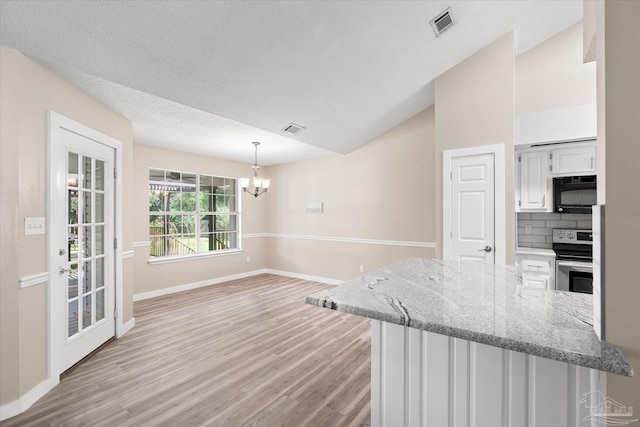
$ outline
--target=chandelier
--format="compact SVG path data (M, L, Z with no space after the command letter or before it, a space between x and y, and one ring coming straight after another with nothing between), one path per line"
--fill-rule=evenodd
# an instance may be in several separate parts
M270 179L264 178L260 178L258 175L258 171L260 168L257 163L257 149L261 142L255 142L251 143L255 146L255 161L253 166L252 164L253 172L253 178L240 178L240 184L244 192L251 194L256 198L260 195L267 192L270 186Z

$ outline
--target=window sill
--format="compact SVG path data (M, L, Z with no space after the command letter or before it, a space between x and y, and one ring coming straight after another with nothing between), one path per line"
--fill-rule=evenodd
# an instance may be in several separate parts
M211 252L195 254L183 255L150 258L148 261L148 264L155 265L171 263L194 260L205 258L208 258L226 256L240 254L243 252L242 249L230 249L228 250Z

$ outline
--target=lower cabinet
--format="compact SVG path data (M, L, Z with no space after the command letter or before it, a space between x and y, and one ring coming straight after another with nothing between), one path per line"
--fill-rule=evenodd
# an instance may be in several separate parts
M517 254L516 263L522 275L523 285L535 288L555 290L555 255L549 255Z

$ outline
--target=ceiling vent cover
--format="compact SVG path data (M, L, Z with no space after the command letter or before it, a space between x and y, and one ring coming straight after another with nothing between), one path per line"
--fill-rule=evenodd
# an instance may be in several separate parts
M450 8L447 9L434 18L430 23L434 31L436 36L438 37L444 32L450 28L454 23L451 17Z
M296 134L307 128L302 126L294 124L295 123L291 123L286 126L286 127L282 129L282 131L293 134Z

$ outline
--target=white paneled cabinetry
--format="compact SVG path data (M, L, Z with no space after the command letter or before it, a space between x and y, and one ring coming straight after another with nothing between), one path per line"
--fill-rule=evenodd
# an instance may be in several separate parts
M606 374L592 369L535 356L372 319L372 372L371 389L372 401L371 426L378 427L416 426L426 427L456 426L516 426L545 427L554 426L591 427L590 410L583 401L590 392L606 392Z
M548 155L546 151L530 151L520 153L518 157L519 187L520 191L519 198L519 208L522 210L548 211L550 206L548 180Z
M566 148L553 149L550 154L552 167L551 171L553 175L576 175L595 172L595 160L596 148L594 144L587 146L581 146Z
M521 272L523 285L534 288L551 290L555 290L555 254L551 249L548 254L538 254L516 253L516 264Z
M595 174L596 161L595 157L596 153L595 141L584 142L564 143L547 145L518 147L516 155L516 212L553 212L553 178L561 176L584 175Z

